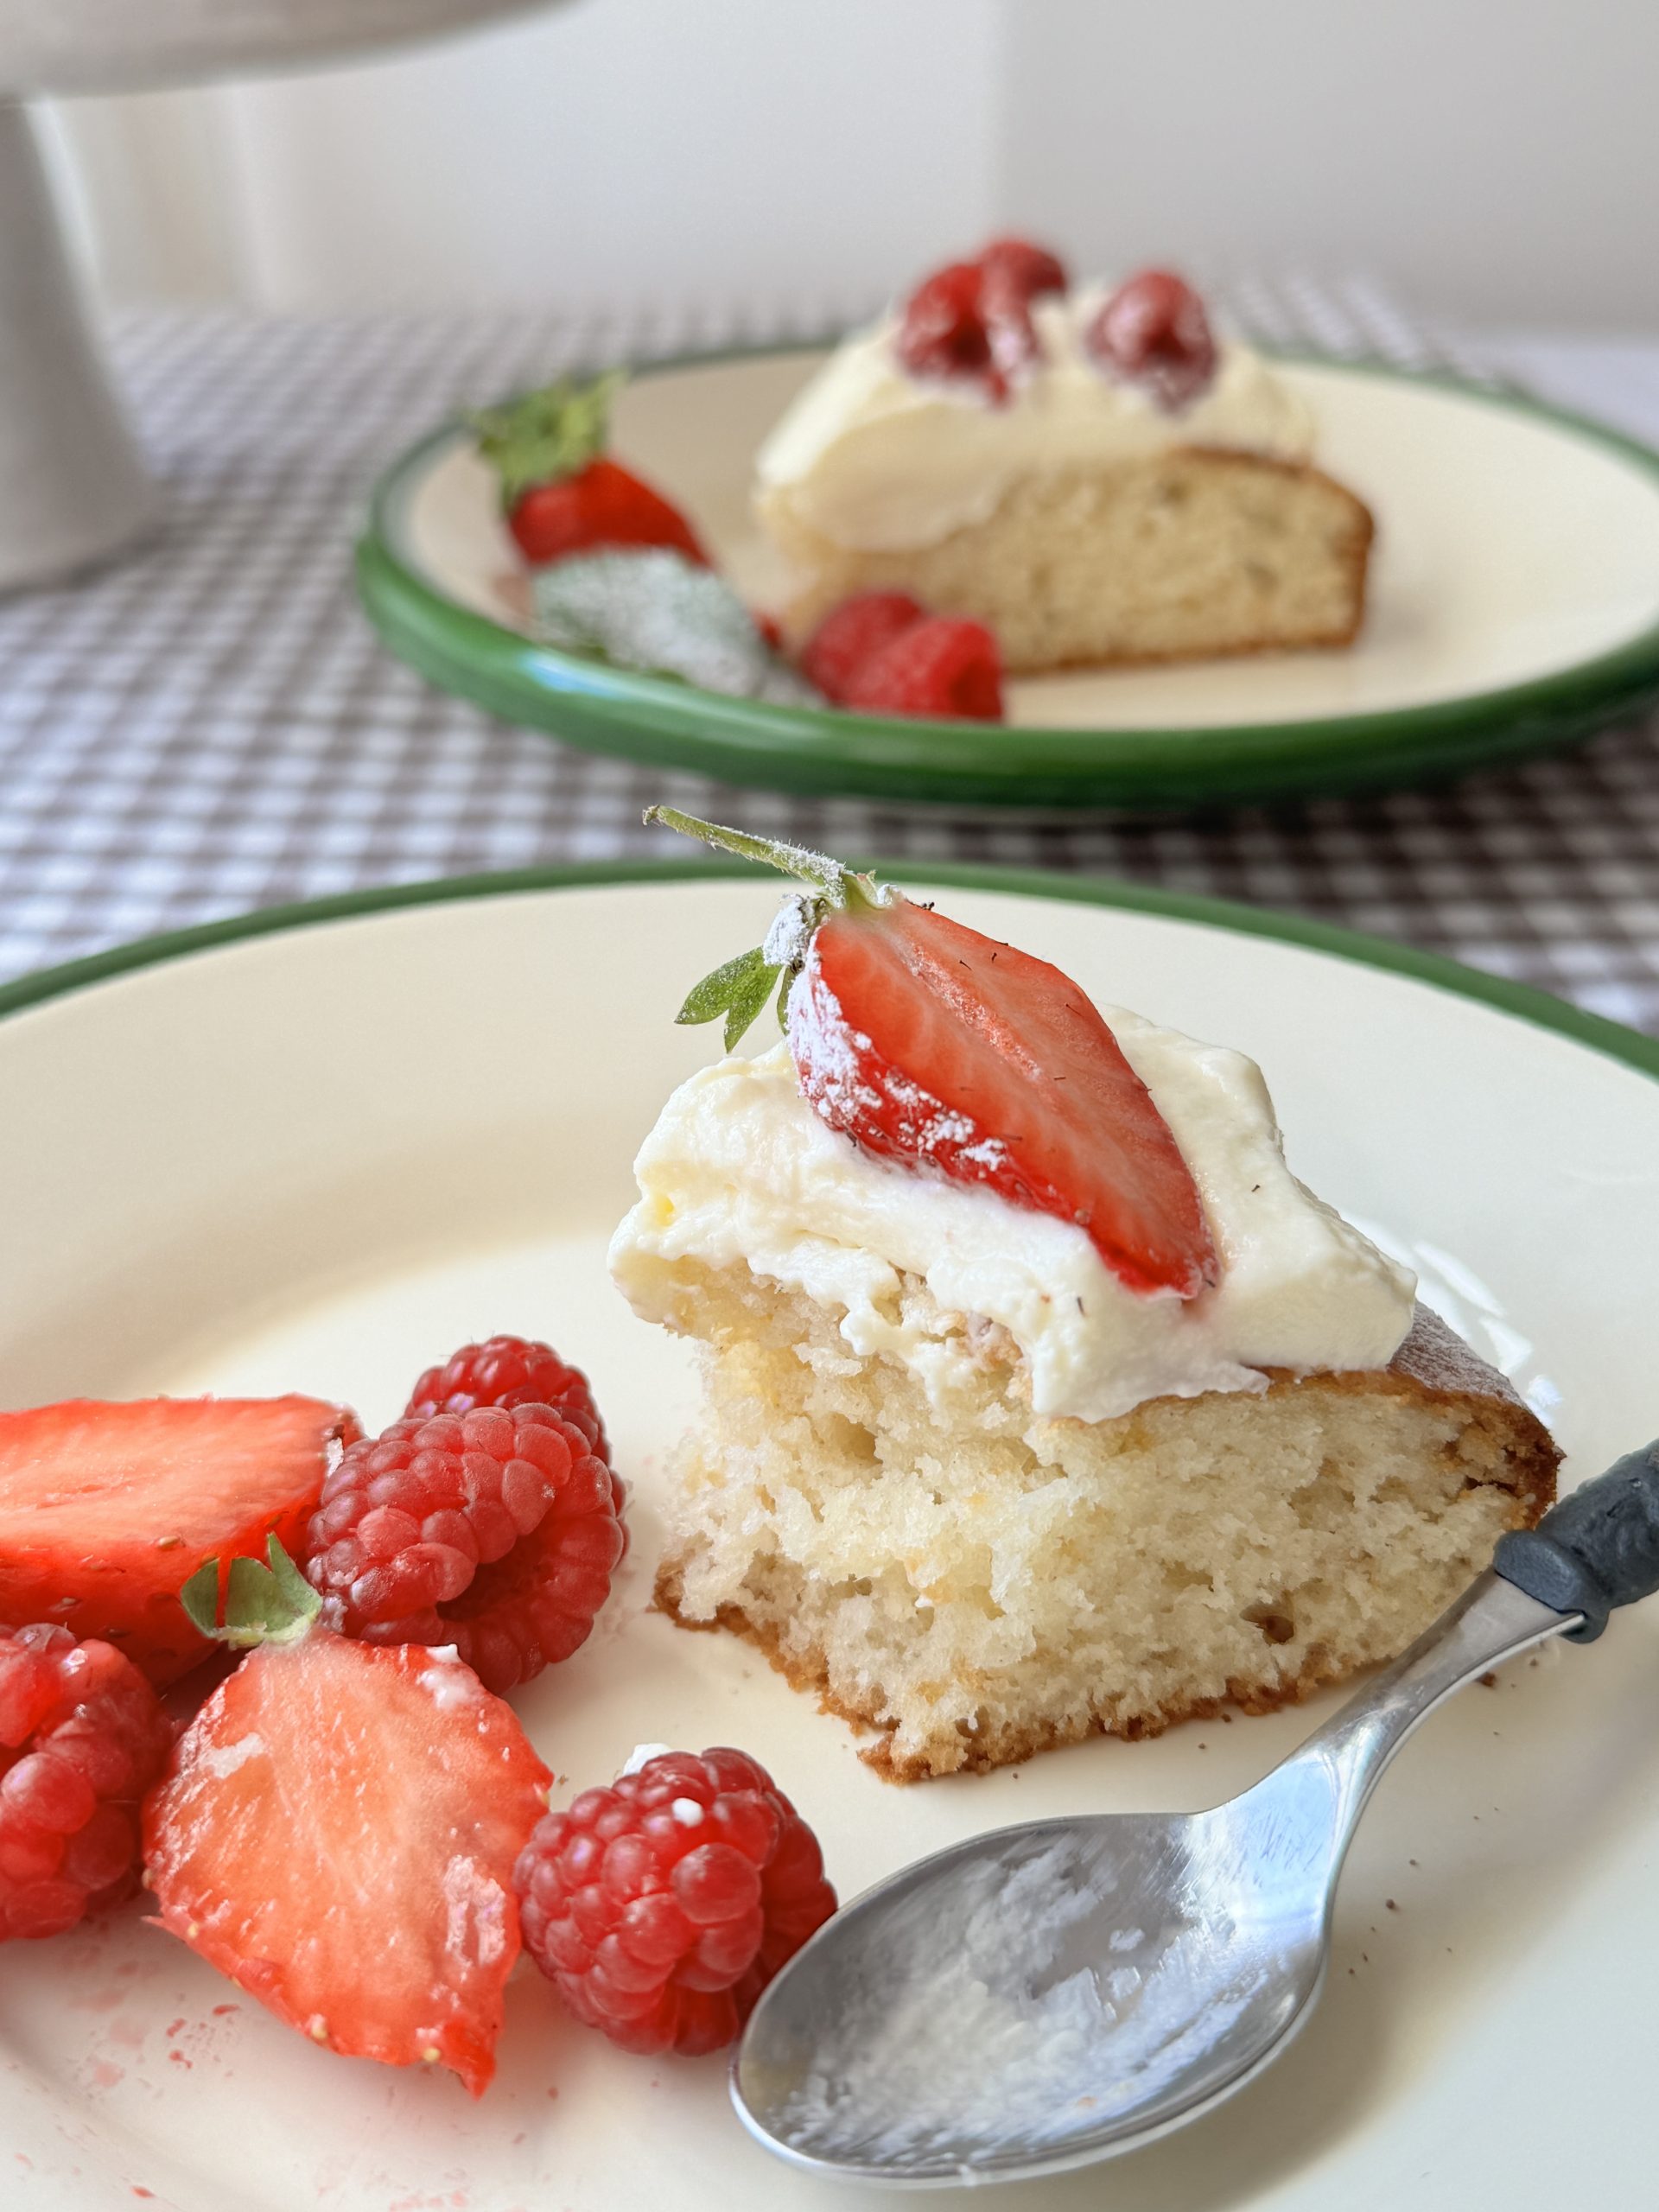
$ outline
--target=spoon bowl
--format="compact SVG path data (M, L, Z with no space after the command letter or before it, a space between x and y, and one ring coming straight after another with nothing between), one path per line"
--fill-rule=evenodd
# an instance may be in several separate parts
M1488 1571L1418 1643L1254 1789L1208 1812L1054 1819L994 1832L929 1858L868 1892L828 1923L761 1996L733 2068L733 2099L750 2133L791 2164L818 2173L899 2188L1023 2178L1084 2164L1148 2143L1234 2094L1272 2061L1312 2012L1325 1974L1336 1880L1357 1821L1387 1761L1435 1704L1497 1662L1581 1622Z
M799 2164L886 2183L1018 2177L1085 2162L1157 2134L1241 2085L1294 2031L1317 1996L1325 1964L1323 1918L1301 1888L1254 1880L1242 1802L1211 1813L1048 1821L1003 1832L933 1858L860 1900L839 1935L779 1985L736 2068L734 2094L749 2126ZM987 2143L987 2070L995 2073L995 2143Z

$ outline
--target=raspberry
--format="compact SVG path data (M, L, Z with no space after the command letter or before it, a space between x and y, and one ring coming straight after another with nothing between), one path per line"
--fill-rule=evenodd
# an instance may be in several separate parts
M1131 278L1105 301L1084 334L1084 346L1103 365L1130 381L1145 385L1160 408L1173 413L1192 404L1214 378L1217 353L1203 302L1189 284L1174 274L1151 269Z
M0 1939L46 1937L63 1931L130 1892L138 1861L137 1817L139 1802L164 1765L173 1734L149 1681L123 1653L102 1640L79 1641L60 1625L36 1625L0 1632Z
M765 1985L836 1908L815 1836L760 1765L737 1750L654 1756L637 1772L580 1795L568 1810L543 1817L518 1859L515 1872L524 1943L576 2018L630 2050L702 2055L734 2042Z
M567 1364L546 1343L499 1334L480 1344L465 1345L443 1363L429 1368L418 1379L402 1418L428 1418L440 1413L464 1414L480 1406L515 1407L533 1402L550 1406L586 1434L592 1450L609 1465L608 1440L585 1373ZM628 1533L623 1516L626 1487L613 1467L611 1476L613 1505L621 1525L626 1552Z
M849 597L830 611L819 624L803 651L800 660L801 671L834 703L844 702L849 683L861 665L903 632L925 618L925 609L910 595L898 591L867 591Z
M442 1413L464 1414L480 1406L509 1408L533 1403L550 1406L585 1433L593 1449L607 1457L607 1438L585 1374L564 1363L547 1343L499 1334L481 1343L466 1344L445 1363L429 1367L417 1381L402 1418L427 1419Z
M1069 282L1064 264L1052 252L1017 236L995 239L976 257L988 285L1025 302L1050 292L1065 292Z
M947 264L924 281L910 296L901 317L894 346L900 363L914 374L982 380L995 399L1006 397L1006 380L994 356L990 331L983 306L984 273L974 262Z
M844 703L858 711L1000 721L1002 716L1001 657L995 638L982 624L933 615L908 627L855 671Z
M373 1643L452 1644L490 1689L502 1694L579 1648L605 1599L624 1545L609 1468L584 1429L553 1407L533 1403L398 1420L379 1437L352 1445L327 1480L308 1532L304 1573L329 1604L324 1615L347 1634Z

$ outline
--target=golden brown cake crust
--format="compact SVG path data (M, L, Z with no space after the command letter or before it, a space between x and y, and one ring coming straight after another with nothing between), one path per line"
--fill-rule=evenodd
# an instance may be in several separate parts
M1228 1704L1253 1717L1300 1703L1343 1677L1346 1669L1313 1656L1294 1680L1269 1688L1230 1682L1228 1698L1188 1700L1160 1709L1154 1714L1136 1714L1118 1726L1096 1715L1086 1725L996 1732L982 1735L967 1746L955 1773L983 1773L1096 1735L1111 1734L1130 1741L1147 1740L1186 1720L1216 1719ZM794 1689L817 1695L820 1712L839 1718L863 1733L880 1726L872 1717L838 1700L830 1689L826 1669L786 1656L769 1625L753 1623L741 1607L723 1605L712 1620L687 1618L678 1611L678 1576L666 1566L657 1577L653 1605L682 1628L697 1631L728 1630L755 1646ZM924 1759L899 1762L893 1755L893 1732L883 1727L877 1742L860 1751L860 1759L885 1780L901 1783L935 1778L935 1770Z
M1381 1394L1456 1408L1470 1427L1484 1433L1493 1448L1491 1487L1510 1490L1514 1500L1512 1528L1534 1527L1554 1500L1560 1453L1548 1433L1506 1378L1484 1361L1440 1319L1419 1304L1410 1332L1386 1370L1306 1376L1269 1370L1269 1394L1311 1389L1349 1395ZM1216 1719L1227 1703L1252 1716L1298 1704L1352 1671L1315 1645L1295 1676L1268 1685L1230 1680L1226 1697L1186 1700L1126 1716L1120 1723L1104 1713L1034 1728L989 1730L963 1744L957 1772L985 1772L1099 1733L1146 1740L1185 1720ZM692 1618L683 1611L680 1570L671 1559L658 1570L654 1590L654 1606L684 1629L730 1630L756 1646L794 1688L817 1695L821 1711L836 1715L861 1731L880 1730L879 1740L861 1751L861 1758L885 1779L901 1783L930 1778L936 1770L924 1756L904 1762L893 1755L892 1726L833 1694L822 1659L786 1655L770 1624L754 1622L738 1605L722 1604L712 1618Z

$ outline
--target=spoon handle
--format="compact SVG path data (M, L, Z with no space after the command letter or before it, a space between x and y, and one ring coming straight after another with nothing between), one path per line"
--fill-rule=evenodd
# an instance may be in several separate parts
M1556 1634L1587 1641L1602 1631L1611 1611L1659 1590L1659 1442L1630 1455L1555 1505L1535 1530L1506 1534L1497 1546L1494 1562L1399 1660L1379 1674L1259 1786L1262 1791L1319 1806L1333 1865L1338 1863L1380 1775L1410 1733L1446 1697L1503 1660Z
M1578 1643L1593 1640L1604 1631L1611 1611L1659 1591L1659 1441L1627 1454L1602 1475L1559 1501L1535 1529L1505 1534L1497 1545L1494 1564L1498 1575L1558 1612L1582 1614L1580 1624L1565 1632Z
M1321 1826L1327 1840L1322 1849L1335 1866L1384 1768L1418 1725L1448 1696L1504 1660L1561 1631L1577 1619L1532 1598L1489 1569L1478 1578L1402 1657L1374 1677L1257 1788L1266 1795L1294 1796L1311 1826Z

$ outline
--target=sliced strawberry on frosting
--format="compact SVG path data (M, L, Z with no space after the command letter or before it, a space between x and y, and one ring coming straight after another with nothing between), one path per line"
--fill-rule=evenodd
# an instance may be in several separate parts
M1084 334L1084 349L1103 370L1143 387L1157 404L1168 412L1178 412L1192 404L1214 382L1218 359L1217 347L1202 298L1187 282L1169 271L1147 269L1129 279L1105 300Z
M1105 1262L1130 1289L1192 1296L1215 1274L1214 1250L1194 1183L1166 1122L1088 996L1059 969L901 897L866 917L844 910L820 924L789 1003L788 1037L804 1096L824 1121L883 1158L931 1166L954 1180L986 1184L1016 1205L1074 1222L1086 1230Z
M728 1050L776 988L804 1096L826 1122L874 1154L904 1166L988 1187L1014 1205L1082 1226L1108 1267L1133 1292L1192 1297L1218 1276L1218 1262L1196 1185L1166 1121L1088 995L1060 970L802 849L719 830L663 808L645 816L804 878L817 894L791 899L765 946L726 965L692 992L678 1018L696 1022L726 1014Z
M910 295L900 313L893 342L898 360L912 375L973 383L998 404L1008 398L1013 378L1041 353L1030 304L1042 295L1065 291L1065 267L1053 253L1023 238L1007 237L995 239L971 261L950 264L931 273Z

